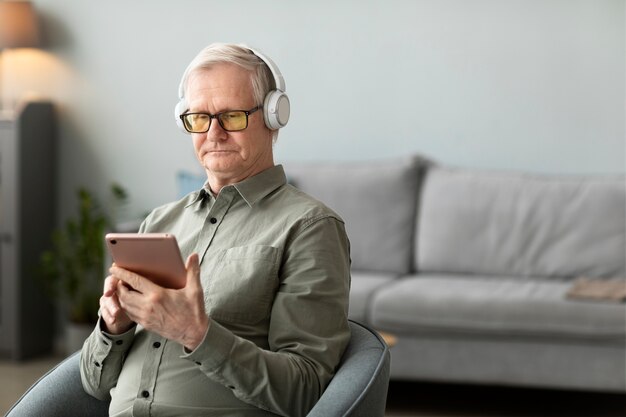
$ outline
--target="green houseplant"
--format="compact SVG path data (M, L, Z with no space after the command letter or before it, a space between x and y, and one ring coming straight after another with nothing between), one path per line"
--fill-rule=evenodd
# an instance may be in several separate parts
M105 261L104 234L111 228L113 216L107 216L95 197L86 188L79 188L77 192L78 211L76 217L68 219L63 228L55 230L52 235L51 248L42 253L39 265L44 284L48 291L59 300L69 322L93 326L97 320L97 314L105 270ZM126 191L119 184L112 184L110 190L113 200L112 211L115 212L128 198Z

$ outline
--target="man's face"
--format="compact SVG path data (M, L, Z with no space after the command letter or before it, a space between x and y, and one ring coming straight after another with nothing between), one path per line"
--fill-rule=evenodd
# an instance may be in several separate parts
M213 119L208 132L191 134L197 158L206 170L212 190L217 193L223 186L241 181L273 166L272 133L264 124L263 111L259 110L248 116L248 126L245 130L234 132L227 132L220 125L217 119ZM218 64L207 70L199 70L191 74L187 85L186 98L190 112L203 112L214 114L230 110L249 110L255 107L250 72L236 65L224 63Z

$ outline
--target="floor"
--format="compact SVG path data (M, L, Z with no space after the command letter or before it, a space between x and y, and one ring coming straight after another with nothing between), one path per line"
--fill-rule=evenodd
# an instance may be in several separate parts
M616 394L530 389L425 383L390 381L386 417L410 416L427 417L626 417L626 394Z
M607 394L509 388L488 387L392 381L389 387L386 417L405 417L410 416L423 417L626 417L626 394ZM48 357L18 363L0 359L0 415L4 415L10 407L30 385L61 359L57 357Z

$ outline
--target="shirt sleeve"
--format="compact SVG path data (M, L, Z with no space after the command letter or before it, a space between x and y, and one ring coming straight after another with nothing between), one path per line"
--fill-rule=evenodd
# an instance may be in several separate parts
M84 343L81 352L80 366L81 380L84 390L90 395L101 400L110 400L110 390L116 385L126 354L131 347L136 329L135 325L126 332L120 335L112 335L102 330L102 319L100 317L94 330ZM146 220L140 226L140 234L146 229Z
M192 353L183 352L182 357L192 361L210 378L230 388L236 397L245 402L280 415L295 416L305 415L317 401L332 377L350 338L350 332L347 317L350 276L349 244L342 221L332 216L322 216L305 222L285 250L280 268L280 281L271 312L269 331L269 350L261 349L252 342L238 336L213 320L203 341Z
M85 342L81 351L80 364L80 371L82 384L85 391L90 395L100 400L106 400L110 399L110 389L116 386L126 353L130 347L134 338L136 326L124 333L119 335L112 335L101 330L101 319L99 319L95 329Z

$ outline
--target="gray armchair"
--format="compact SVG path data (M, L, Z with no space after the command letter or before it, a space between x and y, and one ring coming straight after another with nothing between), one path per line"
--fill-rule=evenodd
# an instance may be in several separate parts
M308 415L315 417L348 416L384 416L389 378L390 354L386 345L379 335L361 324L350 322L352 336L337 373L320 399ZM79 351L63 361L45 375L31 387L9 411L6 417L80 417L87 416L96 417L108 415L108 402L100 401L86 394L81 386L79 367Z

